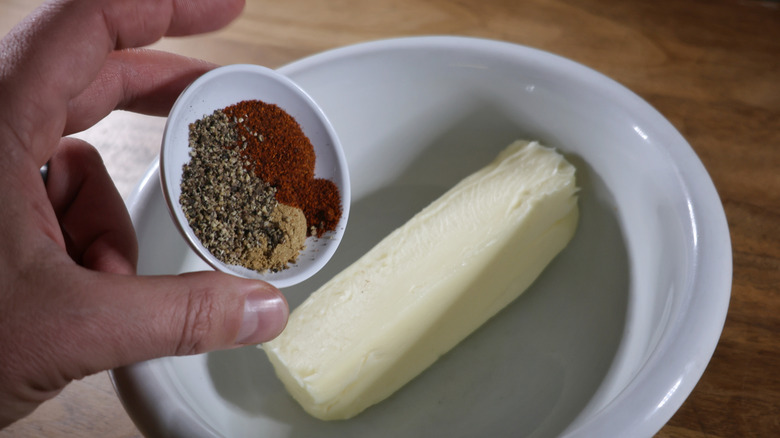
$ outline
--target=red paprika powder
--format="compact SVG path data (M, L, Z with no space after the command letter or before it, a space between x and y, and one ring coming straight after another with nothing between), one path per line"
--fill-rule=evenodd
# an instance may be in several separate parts
M315 161L316 157L313 146L295 119L278 106L257 100L247 100L225 108L224 113L235 123L238 134L237 145L239 152L249 160L255 175L277 189L276 198L277 202L302 209L307 222L307 234L321 237L326 231L334 231L342 215L341 197L338 187L330 180L314 177Z

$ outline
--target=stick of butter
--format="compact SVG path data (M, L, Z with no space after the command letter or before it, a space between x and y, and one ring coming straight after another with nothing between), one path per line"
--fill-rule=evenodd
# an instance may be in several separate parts
M389 396L420 373L522 293L572 238L578 221L575 170L560 154L535 142L517 141L506 148L492 163L463 180L384 239L362 257L325 284L292 312L287 327L279 337L263 346L277 374L289 392L309 414L324 420L347 419Z

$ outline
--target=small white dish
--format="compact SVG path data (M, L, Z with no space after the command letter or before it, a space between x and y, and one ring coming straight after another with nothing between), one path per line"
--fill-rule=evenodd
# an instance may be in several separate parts
M394 395L348 421L322 422L306 414L287 393L261 350L251 347L187 357L167 357L112 372L120 398L141 431L150 436L193 437L460 437L652 437L674 414L699 380L718 342L728 307L731 285L731 245L723 207L705 168L680 133L644 100L616 82L584 66L549 53L509 43L461 37L422 37L379 41L337 49L280 68L319 102L339 134L351 169L353 204L344 242L325 270L285 292L291 307L299 305L316 288L469 173L490 162L500 150L517 138L537 139L560 150L578 169L580 224L572 241L524 294ZM139 237L139 274L169 274L201 269L203 263L175 233L156 182L157 168L152 167L128 205Z
M314 100L289 78L273 70L257 65L237 64L217 68L205 74L192 83L179 97L172 108L165 127L160 158L161 178L163 193L175 224L193 250L215 269L242 277L263 280L279 288L289 287L302 282L318 272L331 258L342 240L350 209L350 183L346 160L337 134L326 116ZM342 217L335 230L327 233L319 238L313 236L306 239L306 247L300 254L297 261L282 271L261 273L239 266L225 264L211 253L199 240L188 223L179 202L183 165L190 160L188 138L190 124L213 112L245 100L260 100L266 103L278 105L298 122L314 147L316 158L315 177L333 181L339 189L342 199Z

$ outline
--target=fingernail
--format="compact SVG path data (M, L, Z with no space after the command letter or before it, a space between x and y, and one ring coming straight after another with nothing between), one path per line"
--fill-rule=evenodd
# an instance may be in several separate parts
M279 335L286 325L289 314L287 302L281 294L267 289L250 292L245 299L243 321L236 340L236 344L256 344L268 341Z

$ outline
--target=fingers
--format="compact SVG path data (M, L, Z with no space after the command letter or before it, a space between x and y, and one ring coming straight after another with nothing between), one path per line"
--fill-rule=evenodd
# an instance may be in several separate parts
M235 17L243 7L243 0L158 0L112 1L89 0L73 1L64 0L47 3L4 39L0 48L0 99L4 104L2 110L5 132L0 132L0 142L21 143L30 148L42 165L65 128L67 109L70 100L81 94L98 75L108 55L116 49L142 46L153 42L166 34L181 35L213 30L223 26Z
M24 295L20 295L14 312L6 315L0 328L0 339L4 348L0 361L0 406L11 397L11 407L23 408L23 412L14 413L10 418L19 418L43 401L53 396L69 382L97 372L159 357L193 354L267 341L277 336L285 327L288 315L287 303L279 291L266 283L243 279L218 272L202 272L175 276L141 277L102 273L48 263L61 275L33 277ZM0 408L0 424L7 412Z
M84 375L158 357L195 354L242 345L260 343L276 337L285 327L288 315L287 303L279 291L267 283L239 278L216 272L189 273L178 276L146 277L120 276L89 272L93 277L90 290L79 311L66 315L72 320L62 323L65 336L61 336L59 356L69 359L72 368L64 371L69 379L79 378Z
M60 147L50 160L48 177L46 186L48 195L62 230L69 254L80 265L100 271L124 274L134 274L137 260L137 242L132 223L123 201L106 170L97 151L85 142L75 139L67 138L62 140Z
M58 286L64 289L48 306L50 314L60 317L51 331L60 338L57 355L69 359L63 361L69 368L63 372L64 380L79 378L85 374L157 357L198 353L239 345L263 342L277 336L286 324L288 313L287 303L279 291L266 283L242 279L215 272L146 278L127 275L109 275L104 273L134 274L137 255L137 246L132 224L121 198L114 187L96 150L86 143L75 139L64 139L50 162L47 191L68 245L68 252L79 264L94 271L75 268L74 272L58 276Z
M97 78L82 92L69 102L65 135L80 131L93 125L115 109L122 109L150 115L166 116L179 94L196 78L215 67L215 65L199 60L153 50L138 49L114 52L108 57Z
M165 34L169 36L182 36L213 31L220 29L229 23L242 12L245 4L245 0L211 1L204 1L178 0L173 2L174 18L168 27Z

